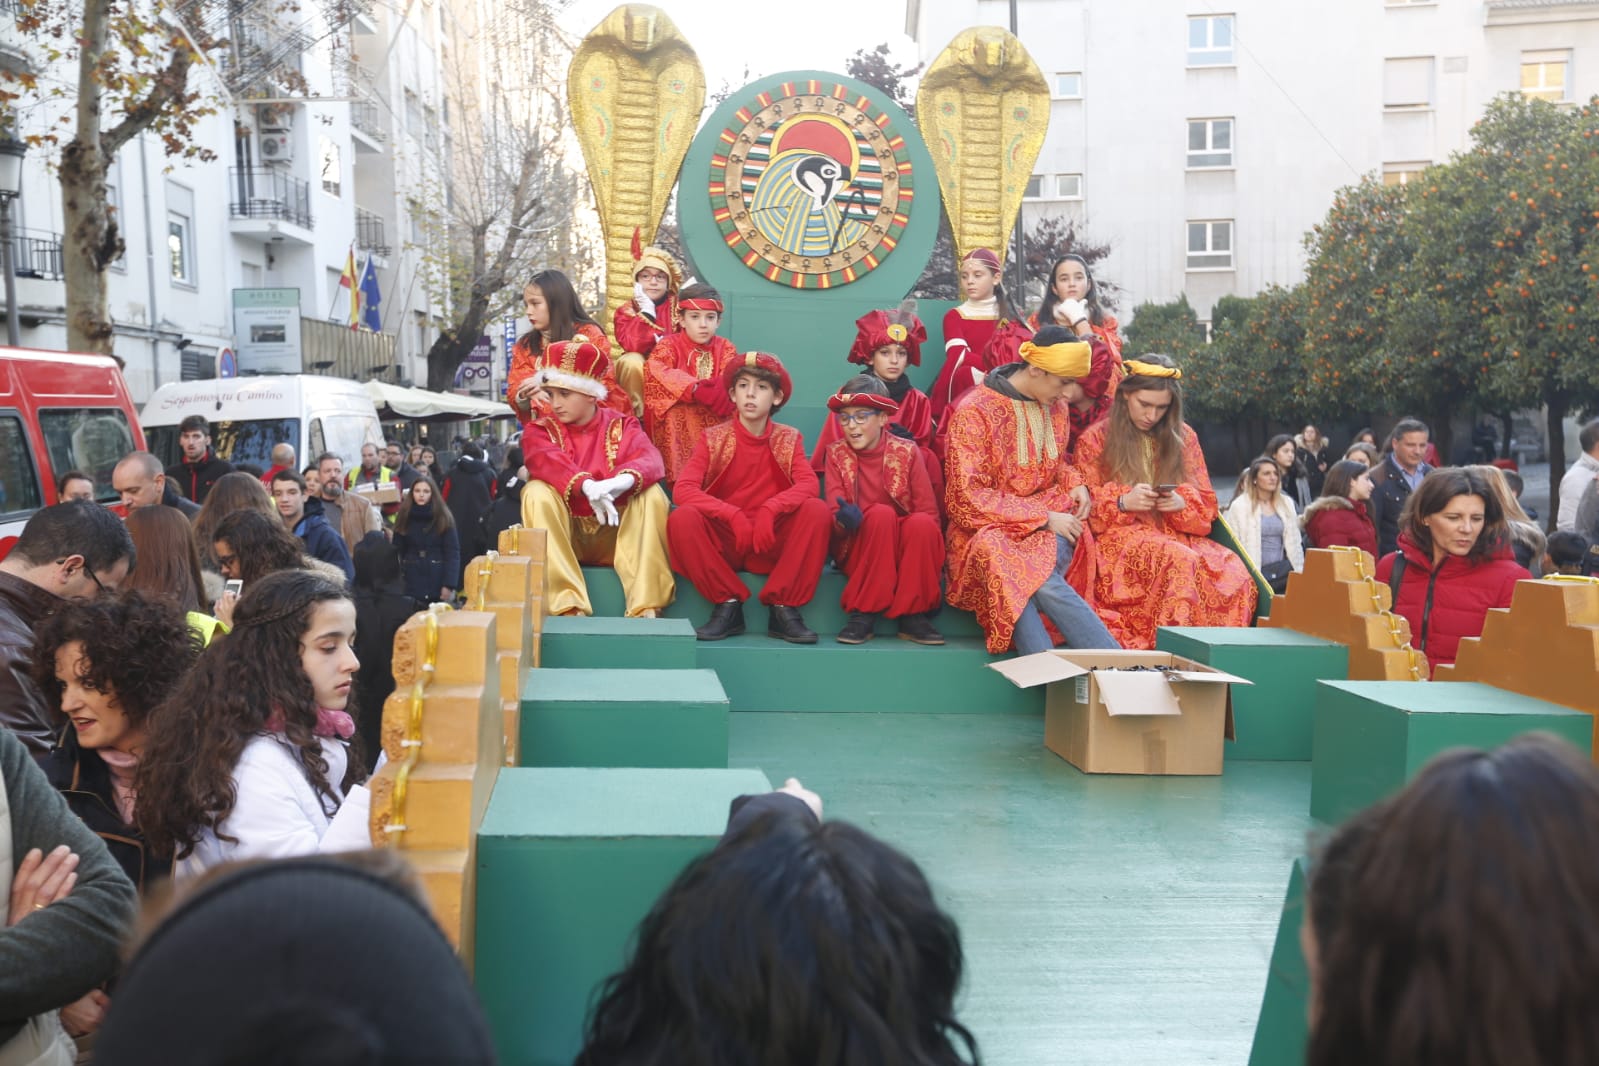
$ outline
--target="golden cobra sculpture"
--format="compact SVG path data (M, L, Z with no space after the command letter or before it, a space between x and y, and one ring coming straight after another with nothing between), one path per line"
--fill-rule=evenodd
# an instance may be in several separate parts
M605 322L610 311L633 297L631 242L636 228L647 245L653 241L684 158L697 128L705 97L705 78L696 54L664 11L646 4L625 4L613 10L582 40L569 69L567 91L572 120L585 159L605 237L607 274Z
M959 33L931 64L920 82L916 100L916 119L931 154L952 228L958 260L976 247L990 247L1004 260L1010 234L1048 129L1050 102L1048 83L1022 43L1005 29L979 26Z

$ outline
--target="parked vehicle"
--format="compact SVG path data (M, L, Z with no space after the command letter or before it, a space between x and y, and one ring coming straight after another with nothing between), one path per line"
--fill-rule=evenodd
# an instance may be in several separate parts
M265 470L271 467L270 451L275 444L291 443L302 466L325 451L341 456L347 467L359 461L362 444L370 442L382 447L383 439L378 416L370 398L360 384L345 379L310 375L284 375L171 383L157 389L143 409L142 418L151 451L169 466L180 461L179 426L185 416L201 413L210 422L213 449L218 456L234 464L248 463Z
M58 501L57 478L68 470L81 470L93 479L96 499L122 510L112 483L113 469L123 455L146 445L138 416L116 360L102 356L0 347L0 557L6 553L33 512Z

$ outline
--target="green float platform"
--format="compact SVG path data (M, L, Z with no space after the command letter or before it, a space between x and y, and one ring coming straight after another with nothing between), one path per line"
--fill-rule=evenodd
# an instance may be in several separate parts
M520 761L522 766L579 767L723 768L727 766L729 701L714 672L702 669L647 670L541 669L523 671L521 682Z
M1309 976L1300 941L1300 927L1304 917L1305 887L1305 862L1296 858L1292 868L1266 978L1266 986L1247 1066L1303 1066L1308 1035L1307 1008L1309 996Z
M681 618L626 618L607 616L585 617L556 616L545 619L541 643L541 667L559 669L690 669L696 667L696 640L691 623Z
M1590 715L1479 683L1393 682L1319 682L1316 705L1310 814L1330 825L1396 791L1436 754L1453 747L1493 748L1523 733L1541 730L1561 736L1586 754L1592 747L1593 719Z
M933 620L948 640L942 647L924 647L898 639L896 622L879 618L876 640L857 646L842 645L833 640L848 618L838 602L845 582L842 574L825 570L815 598L802 609L808 625L820 635L817 645L791 645L765 636L768 611L754 596L745 604L746 635L718 642L696 642L696 661L701 668L716 670L734 711L771 711L899 713L1000 713L1042 715L1042 690L1018 690L985 666L1001 657L988 654L974 615L945 606ZM597 625L623 612L623 597L613 570L584 568ZM679 580L677 600L665 613L671 618L702 625L712 609L687 583ZM590 641L584 654L620 663L627 660L628 632L602 629L603 639ZM763 586L764 576L743 574L744 581L754 594Z
M1348 652L1345 646L1285 629L1221 627L1169 627L1158 630L1156 649L1170 652L1252 681L1252 686L1234 686L1230 692L1238 738L1226 747L1226 760L1310 760L1312 753L1312 736L1317 681L1347 679Z
M712 846L723 832L733 798L771 790L766 776L756 770L503 769L477 837L477 929L481 934L475 945L475 980L504 1066L567 1066L579 1049L583 1019L593 989L624 964L626 947L641 917L689 861Z

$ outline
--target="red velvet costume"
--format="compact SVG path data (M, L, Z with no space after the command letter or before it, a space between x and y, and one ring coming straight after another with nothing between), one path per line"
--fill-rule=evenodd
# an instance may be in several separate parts
M845 611L887 615L892 618L933 611L941 602L940 578L945 554L936 498L918 447L885 431L876 447L857 452L842 438L831 443L825 456L829 501L836 515L839 497L863 511L861 524L853 533L835 529L830 553L848 580L840 601Z
M657 304L653 319L642 314L635 300L630 300L617 308L613 317L613 332L618 346L622 352L632 352L647 356L661 339L678 331L674 320L675 298L669 293Z
M932 417L942 425L946 420L946 411L962 395L973 387L976 382L990 368L984 361L984 353L999 324L994 299L979 306L969 301L947 312L943 320L946 360L930 393Z
M713 603L748 600L749 592L736 571L770 575L759 597L762 604L800 607L811 601L827 554L833 512L818 496L818 480L807 460L802 436L795 428L771 422L765 436L755 437L735 418L706 430L679 474L674 487L675 508L668 519L668 546L673 570L689 579L704 598ZM764 554L741 542L739 526L760 522L767 511L775 521L776 545Z
M617 499L619 506L662 479L664 472L660 455L632 414L622 414L608 408L596 408L596 417L585 426L563 424L552 416L543 416L528 424L521 441L529 477L548 483L560 492L573 516L594 517L592 505L580 488L585 479L602 480L627 472L636 478L636 485Z
M550 413L539 404L532 410L518 407L514 399L521 384L539 368L539 354L542 347L534 349L534 341L539 335L537 331L530 331L517 339L513 348L512 362L508 372L506 400L516 409L524 425ZM620 413L632 415L633 411L630 400L618 385L612 372L608 368L603 381L607 388L607 397L602 406ZM598 326L583 322L575 330L573 339L586 340L595 345L609 363L611 353L610 342Z
M674 484L706 429L724 421L728 416L726 409L720 413L696 401L693 393L705 381L719 381L738 354L733 344L724 338L713 336L707 346L698 346L682 331L666 337L656 344L645 366L645 424L651 438L662 453L668 485Z

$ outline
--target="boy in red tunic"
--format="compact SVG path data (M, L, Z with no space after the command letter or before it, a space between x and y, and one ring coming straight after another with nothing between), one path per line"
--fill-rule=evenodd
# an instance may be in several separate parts
M551 615L589 615L593 612L580 565L614 565L624 590L627 617L654 617L676 597L666 549L667 499L660 485L662 460L634 417L599 405L607 393L608 361L595 345L582 340L547 344L530 379L547 393L550 413L527 424L521 442L530 479L520 494L523 526L548 530L547 569Z
M840 602L850 617L836 639L844 644L861 644L873 638L875 618L880 613L898 619L899 637L921 644L942 645L945 640L928 618L941 599L940 576L944 561L944 543L932 486L917 446L887 431L897 407L885 384L870 374L851 378L827 403L842 431L842 439L831 442L825 456L828 491L835 503L832 555L839 569L849 577Z
M736 417L706 429L674 484L675 508L668 519L668 546L673 570L689 579L702 596L714 605L709 621L695 631L700 640L719 640L745 632L743 603L750 595L737 570L769 575L759 599L769 607L768 636L794 643L815 644L818 635L806 627L799 608L812 599L826 558L832 522L831 508L818 497L818 480L806 457L802 435L795 428L770 421L771 412L781 407L792 390L789 375L775 355L750 352L727 367L722 380L736 410Z
M706 429L726 420L735 412L723 377L726 368L738 358L732 343L716 335L724 308L718 293L708 285L696 284L683 289L678 301L678 330L655 344L645 368L644 395L646 429L664 457L667 485L672 485Z
M656 247L641 248L640 232L636 228L632 241L635 290L634 299L617 307L613 319L613 333L622 352L615 360L615 377L632 402L636 415L641 419L645 417L644 394L646 359L659 341L677 330L675 300L682 281L681 270L673 257L663 249Z

